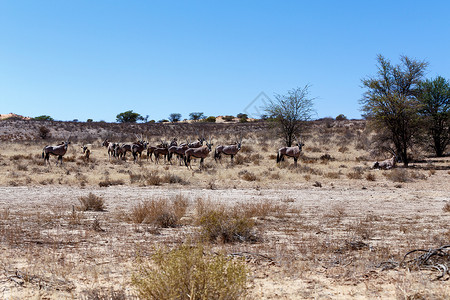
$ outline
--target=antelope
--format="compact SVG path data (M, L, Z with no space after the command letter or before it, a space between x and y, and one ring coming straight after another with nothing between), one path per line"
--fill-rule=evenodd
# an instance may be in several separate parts
M177 155L179 160L179 164L181 165L181 159L183 159L185 154L185 151L189 148L187 144L188 143L184 143L179 146L172 146L168 148L168 160L170 163L172 155L175 154Z
M195 148L189 148L185 151L185 155L184 160L186 167L192 169L190 162L191 158L192 157L196 158L200 158L200 168L204 167L203 166L204 158L206 158L211 150L212 145L211 138L210 139L210 143L206 142L206 146L203 146Z
M43 159L44 157L44 162L50 164L49 160L49 156L52 155L58 156L56 164L57 166L58 162L59 161L60 161L60 165L61 167L63 161L63 157L67 151L70 140L69 142L68 140L55 146L48 146L48 145L43 148L42 157Z
M279 148L279 150L277 152L277 163L284 161L284 156L293 157L294 159L294 165L297 166L297 161L301 153L304 144L300 142L297 139L297 146L289 147L285 147Z
M188 143L188 147L191 148L198 148L203 146L203 142L207 140L206 139L202 137L200 138L198 138L198 140L194 142L190 143Z
M89 162L90 160L90 152L91 154L90 148L89 150L87 146L83 146L81 147L83 151L84 156L83 154L83 159L85 162Z
M378 161L374 163L373 168L374 169L378 168L379 169L386 169L386 170L390 169L395 168L397 160L397 158L395 154L392 157L392 158L379 162Z
M107 139L106 138L102 144L102 146L107 147L109 159L110 161L111 156L116 156L116 151L117 143L113 143L111 142Z
M142 152L143 151L147 148L147 145L148 143L142 140L139 140L139 141L133 144L131 148L131 150L134 160L135 163L138 155L139 155L139 158L141 158Z
M231 163L233 163L233 159L236 154L240 151L242 142L242 138L238 143L236 140L236 143L231 145L221 145L217 146L215 150L214 157L217 163L217 160L221 161L221 159L222 153L226 155L230 155L231 157Z
M150 157L151 161L153 161L152 156L152 155L157 148L163 148L168 147L167 143L165 143L161 141L161 144L154 146L148 146L147 149L147 161Z

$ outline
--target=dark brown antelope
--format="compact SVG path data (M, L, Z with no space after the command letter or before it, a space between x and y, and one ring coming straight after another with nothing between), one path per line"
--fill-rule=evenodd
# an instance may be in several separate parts
M138 140L137 142L132 145L131 150L133 157L135 163L137 159L137 158L138 154L140 159L141 159L142 152L146 149L148 144L147 142L142 140Z
M152 156L154 152L157 148L163 148L168 147L167 143L165 143L161 141L161 143L155 146L150 146L150 144L147 148L147 161L150 157L151 161L153 161Z
M187 144L188 143L184 143L179 146L172 146L168 148L168 160L170 163L173 154L176 154L178 158L179 162L179 165L181 165L181 160L184 159L185 151L189 148Z
M210 138L210 143L206 142L206 146L203 146L195 148L189 148L185 151L185 155L184 160L186 167L192 169L190 162L191 158L192 157L196 158L200 158L200 170L203 166L204 159L209 155L212 145L211 139Z
M278 150L277 155L277 163L284 161L284 156L293 157L294 159L294 165L297 166L297 161L301 153L302 149L302 147L305 145L301 142L297 141L297 146L289 147L283 147Z
M55 146L48 146L48 145L43 148L42 157L43 159L44 157L44 162L49 164L50 166L49 160L49 156L52 155L58 156L56 164L57 166L58 162L59 161L60 161L60 165L61 167L63 161L63 157L67 151L70 141L67 140L62 143Z
M191 148L198 148L203 146L203 142L207 140L206 139L202 137L199 137L197 141L190 143L188 143L188 147Z
M87 146L82 146L83 155L83 159L85 162L89 162L90 160L90 152L91 154L90 148L89 150Z
M233 163L233 159L236 154L240 151L242 142L242 138L240 141L235 143L236 144L228 145L221 145L217 146L215 150L214 157L216 161L218 160L221 162L222 153L223 154L231 156L231 163Z
M107 148L109 159L110 161L111 156L116 157L116 151L117 143L113 143L111 142L107 139L106 138L102 144L102 146L107 147Z
M168 143L161 140L161 142L160 146L162 146L163 147L159 147L154 150L153 153L155 157L155 163L159 164L159 157L160 155L164 155L164 160L166 160L168 155L168 151L169 145Z

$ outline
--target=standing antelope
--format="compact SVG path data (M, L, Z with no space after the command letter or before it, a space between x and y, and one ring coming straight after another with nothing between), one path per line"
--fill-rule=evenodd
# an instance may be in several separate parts
M152 155L157 148L163 148L168 147L167 143L161 141L161 143L155 146L148 146L147 149L147 161L150 157L151 161L153 161L152 156Z
M175 154L178 156L179 163L181 166L181 160L184 158L185 152L189 148L187 144L188 143L184 143L179 146L172 146L168 148L168 160L170 163L172 155Z
M83 159L85 162L89 162L90 160L90 152L91 154L90 148L89 150L87 146L82 146L83 152L84 156L83 154Z
M283 147L278 150L277 155L277 163L284 161L284 156L293 157L294 159L294 165L297 166L297 161L301 153L304 144L298 141L297 142L297 146L289 147Z
M147 142L142 140L140 140L138 141L132 145L131 150L134 160L135 163L136 161L138 154L140 159L143 151L147 148Z
M200 158L200 168L204 167L203 166L204 158L206 158L211 150L212 144L211 140L210 138L210 143L206 142L206 146L203 146L195 148L189 148L185 151L185 155L184 160L186 167L192 168L190 163L191 157L198 158Z
M214 157L217 162L218 159L221 163L221 159L222 153L226 155L230 155L231 157L231 163L233 163L233 159L236 154L240 151L242 142L242 138L240 141L232 145L221 145L217 146L215 150Z
M106 138L102 144L102 146L107 147L109 159L110 161L111 156L115 157L116 155L116 150L117 144L111 142L107 139Z
M48 145L43 148L42 157L43 159L44 157L44 162L49 164L50 166L49 160L49 156L52 155L58 156L56 164L57 166L58 162L59 161L60 161L60 165L61 167L63 160L62 162L63 157L67 151L70 141L64 141L64 142L55 146L48 146Z
M191 148L197 148L202 147L204 141L206 141L206 139L202 137L199 137L197 141L190 143L188 143L188 147Z

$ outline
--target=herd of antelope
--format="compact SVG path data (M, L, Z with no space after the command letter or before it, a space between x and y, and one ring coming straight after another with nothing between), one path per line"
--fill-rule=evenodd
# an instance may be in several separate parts
M180 165L184 162L185 166L191 169L191 159L194 158L200 159L200 168L203 167L204 160L212 150L213 143L211 138L207 140L203 137L199 137L197 141L178 144L177 138L173 138L170 142L165 142L161 140L160 144L153 146L141 136L140 138L136 136L137 141L132 143L116 143L112 142L107 139L103 140L102 146L107 148L108 158L119 159L125 160L127 152L131 152L135 164L137 159L141 159L142 152L147 151L147 161L150 160L158 164L161 156L166 161L171 164L172 157L175 155ZM62 165L62 160L67 150L70 143L69 138L65 141L54 146L45 146L43 150L42 155L46 164L50 164L49 159L50 155L58 156L56 164ZM232 165L234 156L241 150L242 137L233 144L223 145L219 145L215 148L214 155L215 162L221 162L222 155L230 156ZM277 164L284 160L285 156L294 158L294 166L297 166L297 161L301 154L304 143L297 139L297 146L283 147L278 149L276 159ZM392 158L379 162L374 162L373 169L390 169L396 167L397 157L395 154ZM83 144L82 149L84 162L89 162L91 150Z

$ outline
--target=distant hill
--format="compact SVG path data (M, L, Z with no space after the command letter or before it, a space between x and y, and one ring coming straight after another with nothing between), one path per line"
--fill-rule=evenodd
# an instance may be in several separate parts
M8 113L10 114L0 114L0 120L11 119L30 120L32 119L30 117L26 117L12 113Z

